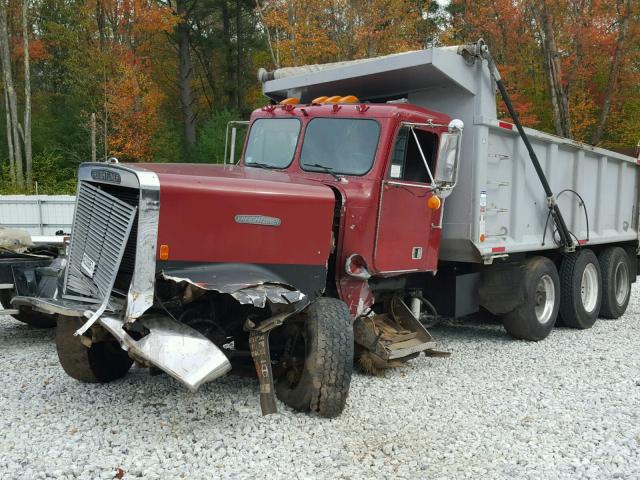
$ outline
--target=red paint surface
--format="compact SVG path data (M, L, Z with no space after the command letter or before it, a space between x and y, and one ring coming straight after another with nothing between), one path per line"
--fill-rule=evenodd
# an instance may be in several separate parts
M170 260L175 261L321 265L326 264L331 243L331 228L335 198L330 189L320 184L297 183L285 173L255 169L209 165L188 165L152 164L147 167L160 175L160 217L158 244L169 245ZM236 223L235 215L261 215L280 219L280 226L274 226Z
M375 254L375 267L377 271L385 272L419 270L419 271L434 270L437 263L440 229L432 229L432 223L439 224L440 210L432 210L428 208L427 201L433 195L428 190L421 188L417 185L383 185L382 190L381 207L378 228L377 242ZM413 248L422 248L420 260L412 258Z

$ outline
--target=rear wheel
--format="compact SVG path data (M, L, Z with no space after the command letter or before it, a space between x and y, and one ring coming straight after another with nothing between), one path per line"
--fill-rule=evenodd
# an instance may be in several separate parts
M56 343L59 361L65 372L74 379L90 383L105 383L123 377L131 367L133 361L121 347L115 339L107 339L91 343L88 348L81 338L73 335L76 330L81 327L84 322L82 318L59 316L56 331ZM85 340L90 340L88 336Z
M631 273L630 260L628 254L621 247L612 247L604 250L599 256L599 260L602 276L602 303L600 314L603 318L616 319L623 315L627 308L629 302L631 290Z
M560 295L559 288L560 283L558 273L554 264L551 260L545 257L534 257L527 260L523 267L523 285L524 301L522 305L504 316L503 323L509 334L515 338L534 341L538 341L547 337L555 325L558 312Z
M563 324L569 327L583 329L590 328L598 318L602 300L602 282L599 262L593 251L588 249L584 249L564 257L560 270L561 290L560 317Z
M14 290L0 290L0 302L5 309L10 309L17 308L20 313L12 315L13 318L36 328L52 328L56 326L56 316L38 312L26 306L14 307L11 304L11 300L15 294Z
M353 335L352 319L347 307L341 300L323 297L316 300L286 325L286 343L282 359L283 366L276 382L276 392L281 401L297 410L316 412L325 417L336 417L343 411L348 394L353 367L354 340Z

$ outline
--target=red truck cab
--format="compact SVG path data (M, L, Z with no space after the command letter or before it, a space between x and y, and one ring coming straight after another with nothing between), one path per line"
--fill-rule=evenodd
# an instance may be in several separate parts
M314 103L307 105L269 105L253 112L241 162L244 167L286 172L294 182L318 182L331 188L336 198L335 253L332 258L336 274L330 280L355 317L371 306L374 300L366 281L371 277L394 277L417 272L436 272L441 229L443 200L436 196L433 174L436 173L441 134L449 134L450 116L408 104ZM309 218L311 224L316 220Z

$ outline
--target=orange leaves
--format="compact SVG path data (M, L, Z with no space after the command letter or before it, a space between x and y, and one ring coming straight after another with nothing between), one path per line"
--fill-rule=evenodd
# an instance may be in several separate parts
M308 0L267 0L261 6L262 16L265 26L270 31L272 47L276 58L282 66L286 66L354 59L419 48L424 38L418 38L418 25L422 20L422 13L413 3L400 0Z
M114 155L122 159L138 161L149 161L153 160L152 140L160 123L159 108L164 96L157 86L143 70L131 65L123 65L118 70L118 77L107 83L107 99L112 133L109 139L110 152Z
M149 0L91 0L86 6L90 11L99 12L96 35L99 41L95 46L104 60L105 77L103 87L106 100L106 109L109 131L107 142L110 154L123 159L138 161L151 161L153 157L153 141L160 124L160 108L165 96L160 86L153 78L153 59L157 38L164 40L164 34L173 30L178 18L171 9Z
M482 37L487 41L498 63L506 84L522 117L524 124L553 131L551 97L548 72L549 66L543 53L545 33L541 20L543 7L552 20L552 27L561 74L561 83L568 97L571 132L577 140L590 141L592 132L596 126L610 78L610 70L618 38L620 19L617 3L621 4L622 11L628 0L451 0L451 29L444 37L449 45L472 41ZM637 87L640 82L640 71L636 68L640 61L639 35L640 37L640 22L631 22L619 80L613 102L625 103L638 92ZM632 0L636 21L640 10L637 1ZM613 105L612 113L625 111L618 105Z

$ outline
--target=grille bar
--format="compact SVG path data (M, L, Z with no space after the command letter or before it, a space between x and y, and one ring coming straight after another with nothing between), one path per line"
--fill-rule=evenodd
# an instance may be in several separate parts
M131 233L137 211L136 207L87 182L81 181L79 189L71 241L68 265L63 296L84 297L89 301L102 300L110 296Z

